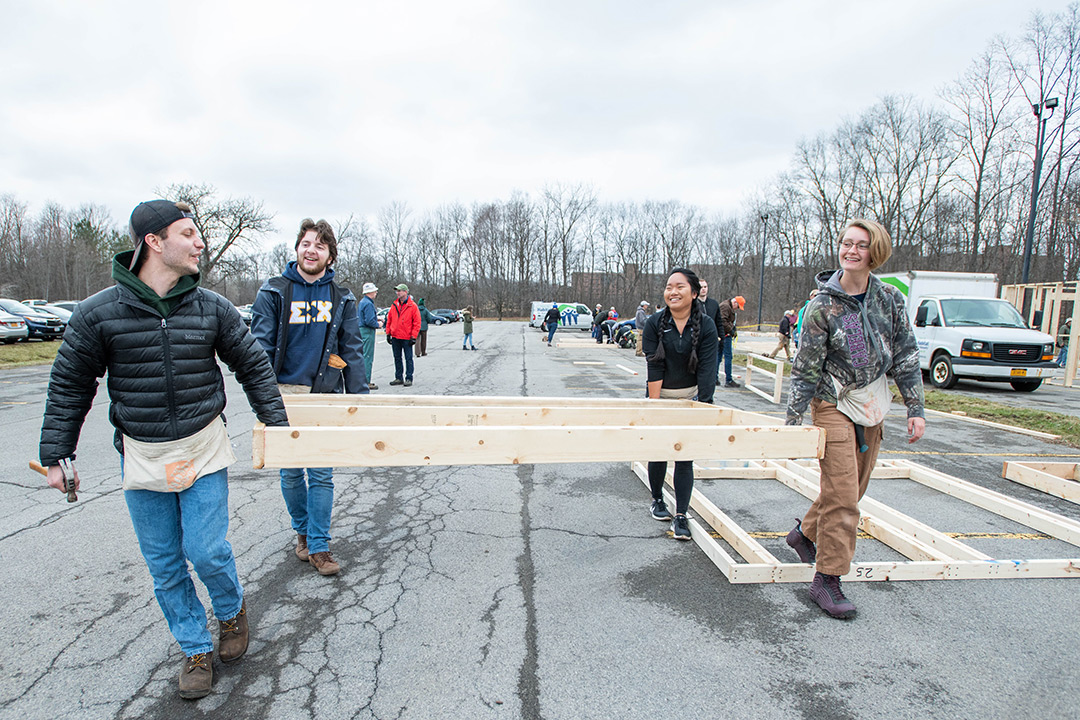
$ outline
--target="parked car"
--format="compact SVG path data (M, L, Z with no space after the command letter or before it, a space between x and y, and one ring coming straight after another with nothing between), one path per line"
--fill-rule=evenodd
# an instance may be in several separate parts
M456 322L462 319L461 315L457 310L442 308L429 311L433 314L444 317L447 322Z
M237 306L236 308L245 324L250 327L252 320L252 304L247 304L242 306Z
M62 336L67 325L59 317L25 305L12 299L0 298L0 309L23 318L28 326L28 337L36 337L46 340L52 340Z
M28 335L28 326L24 319L16 315L4 311L0 311L0 342L7 344L13 343L25 339Z
M66 310L70 312L74 312L75 307L78 305L78 301L64 300L66 301L61 301L49 303L49 305L55 307L59 307Z
M58 305L53 304L49 304L32 306L33 309L47 312L58 317L66 324L68 324L73 313L73 311L64 308Z
M429 322L434 325L443 325L449 323L453 321L448 317L431 311L431 317Z

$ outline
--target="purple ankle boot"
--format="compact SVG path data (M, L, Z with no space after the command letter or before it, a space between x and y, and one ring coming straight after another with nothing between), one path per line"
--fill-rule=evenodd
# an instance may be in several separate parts
M789 546L794 549L803 563L814 564L816 560L816 548L813 542L807 539L801 531L801 520L797 520L796 527L786 535L786 541Z
M815 576L809 591L810 596L829 616L840 619L849 619L856 617L856 606L845 597L840 587L839 577L834 575L828 575L818 572Z

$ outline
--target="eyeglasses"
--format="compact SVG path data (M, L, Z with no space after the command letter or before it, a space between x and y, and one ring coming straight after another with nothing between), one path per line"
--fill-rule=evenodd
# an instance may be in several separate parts
M869 243L853 243L848 240L842 240L840 244L841 250L848 251L855 247L861 252L867 252L870 248Z

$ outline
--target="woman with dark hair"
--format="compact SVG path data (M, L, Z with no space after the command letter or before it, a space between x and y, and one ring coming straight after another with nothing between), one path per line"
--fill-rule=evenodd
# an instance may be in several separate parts
M793 363L786 423L799 426L809 405L813 424L826 430L825 451L820 462L820 494L786 539L804 563L814 564L816 573L808 594L830 616L843 619L855 617L856 607L841 591L839 577L848 573L854 553L859 517L858 503L864 494L880 448L884 416L893 400L885 376L892 377L906 405L909 442L916 442L925 432L923 385L916 341L902 293L872 275L891 255L891 240L886 230L877 221L850 219L838 238L839 270L820 273L817 277L819 292L806 306L802 320L800 344Z
M665 309L650 316L643 330L643 349L647 359L647 397L651 399L695 399L701 402L712 403L714 391L718 357L718 335L714 321L704 313L698 298L701 286L699 279L691 270L676 267L668 278L664 293ZM667 470L667 461L647 463L652 500L651 516L658 521L670 521L674 538L689 541L690 533L686 516L693 488L693 461L675 461L674 484L676 500L675 516L671 514L664 502L662 492Z

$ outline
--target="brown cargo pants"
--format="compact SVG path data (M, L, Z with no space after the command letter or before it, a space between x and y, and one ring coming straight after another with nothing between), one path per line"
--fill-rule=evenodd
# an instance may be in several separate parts
M855 548L859 517L858 502L864 495L878 455L883 434L883 423L865 430L865 441L869 448L865 453L859 453L856 444L854 424L831 403L814 399L811 404L813 424L826 430L825 455L819 462L821 483L818 497L811 506L802 521L802 533L817 546L816 570L824 574L841 576L849 572Z

